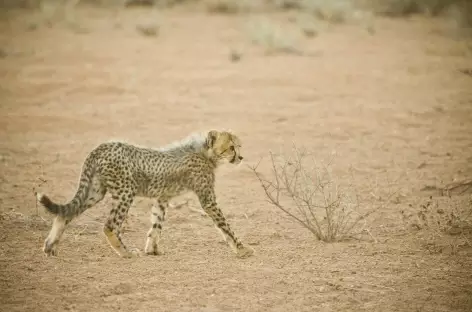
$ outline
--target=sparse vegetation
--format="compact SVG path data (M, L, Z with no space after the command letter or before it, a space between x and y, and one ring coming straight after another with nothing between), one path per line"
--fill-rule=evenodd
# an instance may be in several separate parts
M333 23L342 23L347 21L351 19L356 9L353 4L350 0L327 1L321 0L306 0L302 2L302 10L309 12L319 19Z
M37 1L29 0L14 1L4 0L0 2L0 7L9 8L32 8L39 9L47 25L51 26L61 20L65 20L68 25L75 29L79 29L74 10L76 6L84 4L104 7L123 8L138 6L145 7L152 9L156 7L163 8L181 5L196 4L208 12L216 14L242 14L256 12L263 12L293 10L307 15L313 20L323 21L333 25L353 21L360 23L367 23L366 28L369 33L374 34L375 30L371 20L370 14L392 17L407 17L414 14L422 14L432 16L441 16L450 20L454 28L460 30L460 34L472 35L472 2L465 0L383 0L379 1L367 0L274 0L267 1L255 0L170 0L163 1L145 0L127 0L118 2L107 0L94 1L86 0L68 0L63 2L50 0ZM266 33L260 35L255 41L261 42L268 47L268 51L277 52L299 53L297 49L293 49L285 35L273 34ZM302 33L308 38L315 37L320 30L305 22L301 27Z
M242 0L238 1L230 0L205 0L205 5L208 12L214 13L231 14L235 14L247 12L250 12L253 6L252 1Z
M451 7L447 12L448 16L454 23L457 28L462 30L464 34L468 35L472 35L472 2L468 1L464 1L457 5Z
M124 6L126 7L143 6L151 6L155 5L158 1L150 0L124 0Z
M465 233L472 232L472 195L465 203L461 202L460 198L446 197L440 197L434 200L432 196L424 203L420 205L419 209L411 209L407 211L403 210L401 212L403 219L409 227L419 230L426 229L430 229L439 233L451 235L460 235Z
M311 232L317 239L327 242L341 241L350 238L357 238L366 233L370 235L370 231L366 227L366 218L383 206L379 204L365 212L360 211L361 205L367 203L355 189L352 185L341 184L331 170L331 162L325 164L318 162L314 155L305 150L301 150L294 146L292 155L287 157L281 156L277 157L271 153L272 179L266 179L258 170L257 166L251 168L258 179L270 203Z
M303 0L245 0L249 7L236 0L214 1L215 7L206 0L160 0L133 8L117 0L81 0L73 6L70 0L9 0L10 5L25 7L0 10L3 44L0 50L2 72L2 140L0 146L0 250L4 291L0 301L9 310L49 310L53 301L58 310L152 310L158 307L168 310L237 310L252 311L282 309L305 310L315 306L334 311L469 311L472 303L472 165L468 135L472 127L472 109L467 86L472 80L471 39L456 40L454 29L470 30L471 16L466 1L436 8L433 1L363 1L313 1L311 10ZM227 181L218 186L217 200L242 240L257 246L255 257L241 262L230 258L231 251L218 248L219 236L195 195L171 200L162 237L166 255L119 261L107 245L102 229L113 206L110 196L67 227L63 252L56 258L43 258L41 249L53 218L38 204L30 189L41 188L62 203L74 195L80 163L95 140L108 137L156 145L189 130L200 130L209 124L240 129L244 161L253 164L260 155L295 138L317 153L295 148L286 154L271 154L252 171L224 166L219 174ZM144 247L142 235L148 231L151 201L136 200L121 228L131 246ZM400 193L392 192L381 178L402 173ZM334 149L339 153L334 162L324 157ZM85 35L74 35L74 30L91 30ZM393 5L379 10L381 2ZM316 53L317 58L298 57ZM277 56L264 58L263 51Z
M136 26L136 30L144 36L150 37L154 37L158 36L159 32L159 26L155 24L139 24Z
M241 60L242 54L242 53L236 50L232 49L230 52L230 54L229 58L231 62L237 62Z
M402 219L408 229L414 231L415 235L421 246L430 253L442 253L448 250L450 254L455 255L463 247L472 247L471 237L472 231L472 196L465 200L463 196L453 197L443 196L436 198L431 197L417 208L410 205L409 209L401 210Z
M362 1L358 1L361 7L372 10L377 14L395 17L402 17L414 14L427 14L436 15L440 14L453 5L455 5L461 1L453 0L386 0L380 1L366 0Z
M311 15L307 14L301 14L301 15L297 17L294 21L299 28L303 35L307 38L312 38L317 37L320 32L321 27L320 26L318 21L314 19Z
M282 29L282 26L266 19L261 19L257 20L254 20L249 24L247 29L252 42L264 48L267 54L276 54L281 53L302 55L301 50L297 46L294 34Z

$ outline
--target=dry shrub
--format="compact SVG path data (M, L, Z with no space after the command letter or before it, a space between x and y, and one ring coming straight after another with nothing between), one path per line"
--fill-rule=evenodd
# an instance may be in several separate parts
M387 0L377 1L373 0L371 1L364 1L365 7L373 10L376 14L394 17L402 17L423 12L423 3L426 1L420 0ZM436 0L431 0L431 2L436 2Z
M231 0L205 0L205 4L207 11L211 13L230 14L234 14L243 13L251 11L251 2L243 0L239 1Z
M464 1L450 7L447 12L447 16L455 23L456 28L464 31L464 34L471 35L472 33L472 2L468 1Z
M356 10L351 0L338 0L334 1L320 0L303 0L301 6L302 4L302 10L307 11L315 15L319 19L324 20L328 22L335 23L342 23L347 21L351 19L353 14Z
M126 7L135 7L141 6L146 7L151 6L151 7L155 5L158 1L152 0L123 0L124 3L122 4ZM102 4L103 6L103 3Z
M358 5L366 9L373 10L376 14L394 17L401 17L408 16L412 14L426 14L434 16L444 14L453 8L459 8L463 15L470 16L471 12L471 4L470 0L380 0L357 0Z
M0 0L0 8L5 9L11 9L15 8L26 9L38 8L40 3L40 1L36 0Z
M405 17L414 14L424 14L432 16L445 15L455 22L457 27L470 30L472 27L472 1L468 0L274 0L270 3L278 9L293 9L312 14L322 20L334 23L341 23L352 19L362 11L370 11L378 15L393 17Z
M294 34L282 29L282 25L271 22L266 19L260 19L258 20L254 20L249 23L247 29L252 42L265 48L267 54L278 54L280 53L301 55L302 53L297 46Z
M75 21L75 10L80 0L68 0L63 2L53 1L41 1L40 8L41 12L43 16L47 21L51 23L64 20L64 21L71 22Z
M281 0L273 0L271 3L275 8L284 10L291 9L307 13L319 19L334 23L341 23L351 18L352 14L356 11L352 0Z
M251 168L258 179L270 204L281 210L288 216L308 230L319 240L327 242L333 242L353 238L360 238L364 233L371 234L366 227L366 218L383 206L383 204L374 205L370 210L361 212L361 206L367 205L368 198L362 198L353 185L338 183L346 180L337 179L333 173L330 164L319 163L312 154L294 146L292 155L288 157L281 156L277 157L270 153L273 179L267 179L257 170L257 166Z
M142 35L146 37L154 37L158 36L159 32L159 26L154 23L149 23L147 24L140 24L136 25L136 30Z
M300 0L273 0L269 3L273 6L280 9L287 10L295 9L298 10L302 9L302 1Z

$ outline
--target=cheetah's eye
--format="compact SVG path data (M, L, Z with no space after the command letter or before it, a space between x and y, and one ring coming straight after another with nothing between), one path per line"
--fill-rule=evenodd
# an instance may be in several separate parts
M234 146L230 146L229 150L230 148L230 151L234 151Z

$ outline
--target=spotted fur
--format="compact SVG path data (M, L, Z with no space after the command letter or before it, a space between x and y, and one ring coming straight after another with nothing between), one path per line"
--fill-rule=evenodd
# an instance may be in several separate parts
M237 136L229 132L210 131L205 134L190 137L182 141L157 149L145 148L119 142L103 143L91 151L84 162L77 192L68 204L57 204L44 194L36 193L38 201L50 212L56 215L50 232L44 243L43 251L48 255L57 255L57 246L67 224L73 219L102 200L107 192L111 194L113 205L103 230L110 245L121 257L131 257L140 254L139 250L128 249L123 242L120 230L135 197L155 198L156 203L151 210L151 227L148 232L145 248L146 254L156 255L160 254L158 245L169 202L172 198L186 192L195 192L203 209L211 218L230 246L239 257L247 257L253 254L253 249L242 244L235 235L217 204L214 187L215 181L215 169L222 163L227 162L238 165L243 158L240 154L241 142Z

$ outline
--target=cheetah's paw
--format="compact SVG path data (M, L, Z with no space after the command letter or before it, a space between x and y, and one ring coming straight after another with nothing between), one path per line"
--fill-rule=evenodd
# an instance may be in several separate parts
M44 244L43 251L48 257L51 256L56 256L58 255L57 248L57 244L55 243L50 243L47 239Z
M164 252L158 249L158 245L156 244L154 245L150 245L146 246L145 251L146 254L149 255L163 255L164 253Z
M122 255L123 258L135 258L140 257L144 254L137 248L129 248L127 252Z

